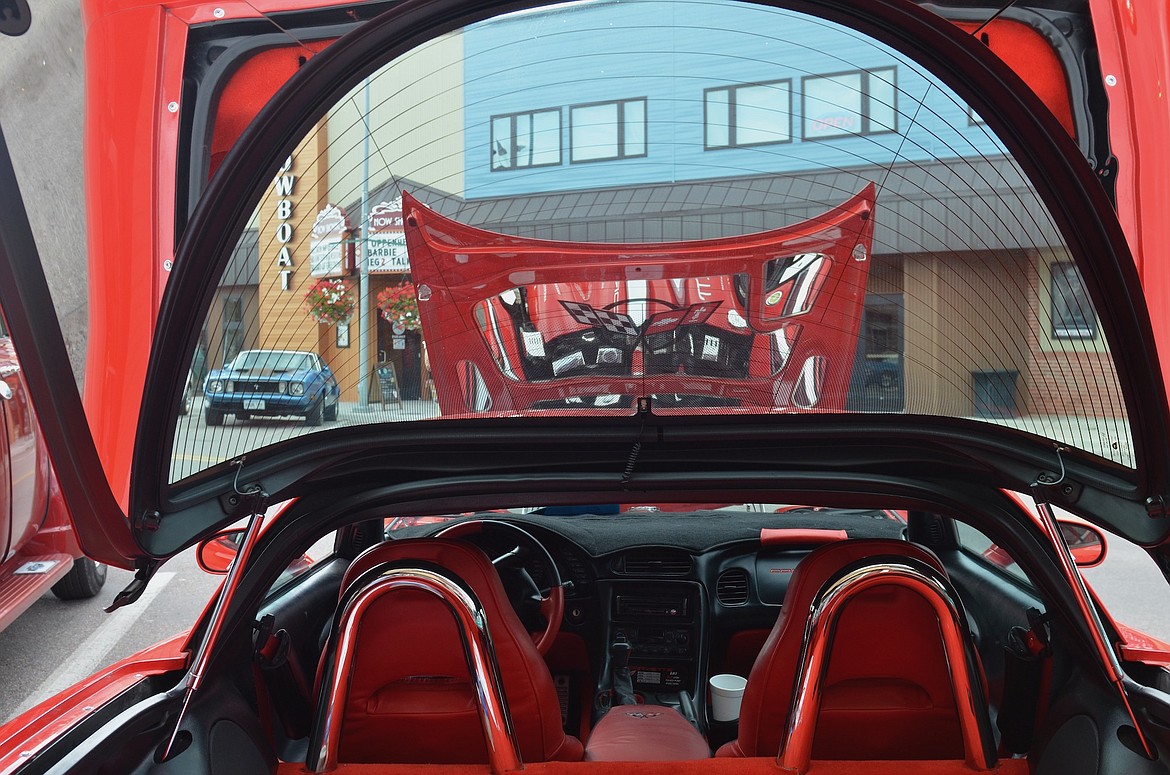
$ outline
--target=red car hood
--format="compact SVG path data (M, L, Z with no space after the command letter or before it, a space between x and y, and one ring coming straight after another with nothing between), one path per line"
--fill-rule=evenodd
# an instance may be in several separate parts
M669 409L671 401L700 409L705 406L771 411L843 410L852 371L872 246L875 187L871 186L825 215L785 228L739 237L683 242L624 244L542 241L489 232L447 219L405 194L403 208L414 283L418 289L423 331L432 352L457 353L458 357L431 358L437 395L443 415L630 406L636 396L654 396L657 409Z

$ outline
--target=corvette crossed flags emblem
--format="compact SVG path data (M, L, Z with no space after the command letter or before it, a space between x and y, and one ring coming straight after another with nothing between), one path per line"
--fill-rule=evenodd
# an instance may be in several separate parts
M595 328L600 328L618 335L634 337L639 337L671 331L683 325L694 325L706 322L722 303L721 301L707 302L691 305L685 309L669 310L650 315L640 327L629 315L606 309L599 309L582 302L560 300L561 304L577 322Z

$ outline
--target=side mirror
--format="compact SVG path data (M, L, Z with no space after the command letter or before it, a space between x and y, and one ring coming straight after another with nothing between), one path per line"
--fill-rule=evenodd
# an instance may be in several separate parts
M244 529L231 529L216 534L199 543L196 555L197 563L201 569L209 573L219 575L226 574L239 551L239 547L244 535Z
M223 575L227 573L239 550L245 531L241 528L222 531L204 540L198 544L196 555L197 563L202 570L214 575ZM298 575L312 567L313 561L308 555L304 554L291 562L282 574L278 583Z
M1063 520L1057 520L1062 538L1069 548L1074 561L1079 568L1091 568L1100 565L1105 558L1107 551L1107 544L1104 534L1095 527L1083 523Z

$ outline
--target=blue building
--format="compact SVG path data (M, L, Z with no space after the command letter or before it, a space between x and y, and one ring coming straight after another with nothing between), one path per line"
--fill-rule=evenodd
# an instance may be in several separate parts
M393 181L377 196L394 197L396 186L431 191L423 200L459 221L519 236L577 241L634 242L686 240L741 235L812 219L874 182L878 189L873 261L851 392L851 408L967 415L1028 413L1031 404L1051 406L1046 386L1069 358L1108 360L1096 320L1083 319L1083 288L1037 193L995 136L956 93L905 56L873 39L797 12L723 0L586 0L494 19L462 30L461 132L437 125L427 140L458 143L463 175L457 191L408 179ZM1002 53L1025 37L1052 53L1057 31L1009 10L980 33L979 41ZM1078 74L1055 53L1049 81L1070 84L1064 103L1087 156L1090 140L1073 86ZM938 337L975 325L995 347L949 354ZM990 273L1031 278L1026 284L986 299ZM1096 386L1085 386L1084 407L1112 399Z
M540 13L519 14L465 30L464 132L467 199L827 170L1002 154L993 136L970 118L966 105L949 90L894 51L822 20L759 6L694 0L681 3L586 2Z

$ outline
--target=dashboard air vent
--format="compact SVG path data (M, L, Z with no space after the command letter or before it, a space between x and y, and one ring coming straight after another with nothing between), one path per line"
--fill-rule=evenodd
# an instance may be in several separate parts
M737 606L747 603L749 582L747 572L740 568L733 568L721 574L718 579L716 592L719 602L725 606Z
M627 553L623 558L621 571L630 575L657 576L683 576L690 572L692 565L692 559L689 554L667 550L644 550Z

